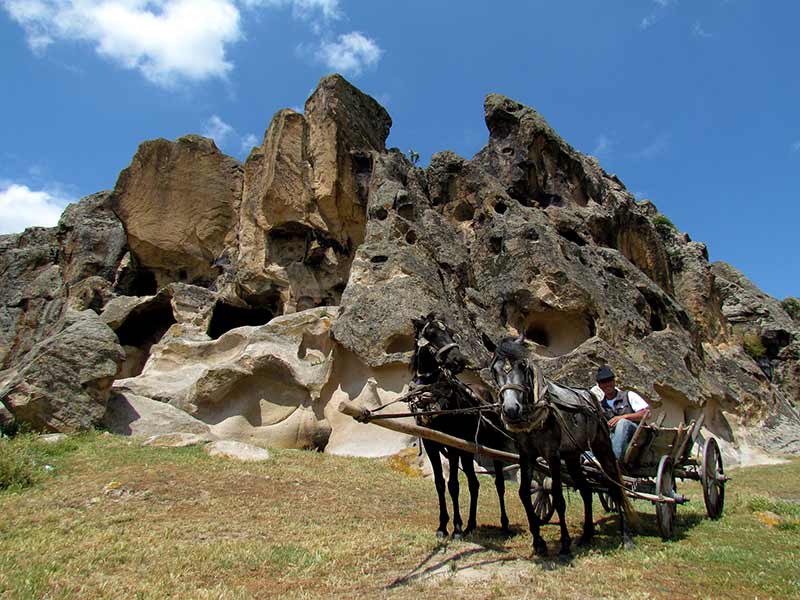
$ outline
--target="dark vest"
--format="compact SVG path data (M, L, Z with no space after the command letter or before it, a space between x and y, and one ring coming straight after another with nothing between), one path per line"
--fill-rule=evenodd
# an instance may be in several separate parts
M606 420L609 420L615 416L629 414L634 412L630 403L628 391L623 391L621 399L616 399L611 407L609 407L605 398L601 401L600 405Z

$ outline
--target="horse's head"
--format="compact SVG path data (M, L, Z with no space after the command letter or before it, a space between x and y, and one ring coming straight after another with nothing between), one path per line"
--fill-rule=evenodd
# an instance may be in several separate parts
M412 368L418 374L431 374L444 367L454 374L458 374L466 368L467 360L459 349L455 334L433 312L426 317L412 320L415 328L416 347L412 360Z
M499 391L498 396L502 406L501 414L504 422L510 430L525 429L536 402L534 380L531 368L528 361L528 353L522 336L517 338L511 337L504 338L497 346L490 367L493 379Z

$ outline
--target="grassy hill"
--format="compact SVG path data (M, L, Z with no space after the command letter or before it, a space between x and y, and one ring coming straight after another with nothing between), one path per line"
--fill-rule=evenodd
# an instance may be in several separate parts
M491 478L482 478L478 531L464 542L440 541L435 538L437 506L432 481L416 476L398 461L345 458L300 451L275 450L267 463L249 464L210 458L199 448L169 449L142 447L130 439L92 432L49 446L27 436L0 441L0 470L8 474L12 464L28 464L32 477L26 486L0 482L0 598L215 598L503 598L787 598L800 596L800 459L782 465L735 470L727 489L725 515L719 522L705 519L700 486L688 481L678 486L692 501L678 510L677 539L664 543L658 535L651 505L636 501L641 517L636 551L619 550L616 517L605 515L595 501L599 536L593 549L576 552L571 564L556 561L558 527L548 526L543 530L553 555L547 559L532 558L524 514L512 483L506 493L514 534L501 536L496 496ZM569 494L569 524L577 539L582 511L579 495ZM462 484L462 508L467 502L466 486Z

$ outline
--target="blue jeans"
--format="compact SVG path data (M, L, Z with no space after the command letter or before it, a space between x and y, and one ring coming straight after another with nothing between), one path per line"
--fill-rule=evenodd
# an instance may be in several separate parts
M628 446L637 428L637 423L626 419L621 419L614 427L611 431L611 439L612 449L618 461L622 461Z

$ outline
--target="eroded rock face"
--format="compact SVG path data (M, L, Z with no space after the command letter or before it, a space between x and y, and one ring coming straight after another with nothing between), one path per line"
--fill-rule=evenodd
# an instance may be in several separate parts
M222 272L216 261L224 259L224 251L235 240L235 220L241 199L242 169L238 161L221 153L212 140L190 134L172 142L162 139L145 142L140 146L130 166L120 173L113 195L113 209L125 227L134 272L143 271L153 277L157 288L172 282L186 282L209 286ZM122 292L130 294L130 288Z
M114 334L92 310L79 313L67 311L63 324L57 333L38 343L10 369L4 372L0 385L5 403L19 420L37 429L65 432L83 430L99 423L105 413L110 388L124 355Z
M324 305L339 305L355 250L363 240L366 221L366 190L370 181L374 157L383 151L391 120L381 106L337 75L323 79L307 102L304 115L288 110L279 111L272 120L261 147L253 150L246 163L242 207L239 217L239 244L235 278L243 298L253 307L268 305L276 315Z
M427 169L414 167L399 150L384 148L391 121L383 107L338 76L324 77L301 113L283 109L274 116L262 142L243 167L198 136L144 143L117 183L112 202L124 225L124 241L105 194L98 194L67 213L59 228L0 237L0 281L4 284L0 317L0 358L23 357L40 341L61 331L65 307L94 309L115 333L126 352L106 420L119 430L145 434L172 433L167 427L207 436L348 454L383 455L410 444L406 437L352 421L335 410L343 399L375 408L404 391L414 342L411 319L435 310L449 322L474 370L484 366L500 336L525 333L533 358L550 378L588 388L597 365L611 363L622 384L645 395L670 424L705 413L708 429L733 444L746 431L746 446L799 453L800 329L778 301L765 295L731 266L709 263L705 246L674 230L650 201L637 202L619 179L561 139L535 110L491 93L483 104L489 143L471 160L447 151L434 155Z

